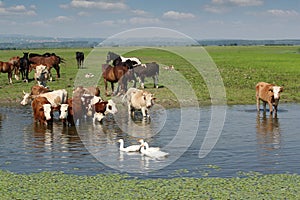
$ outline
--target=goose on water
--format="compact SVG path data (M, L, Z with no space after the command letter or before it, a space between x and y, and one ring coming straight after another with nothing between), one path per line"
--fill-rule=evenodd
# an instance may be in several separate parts
M146 142L147 146L147 150L150 151L160 151L160 148L158 147L149 147L149 144L142 139L139 139L138 141L141 145L140 144L141 148Z
M150 151L149 146L147 142L143 142L145 143L141 146L140 151L142 154L149 157L158 159L161 158L165 157L169 155L169 153L158 150L151 150Z
M123 139L119 139L118 141L120 144L120 151L129 152L138 152L141 146L142 145L133 145L126 147L124 147L124 141Z

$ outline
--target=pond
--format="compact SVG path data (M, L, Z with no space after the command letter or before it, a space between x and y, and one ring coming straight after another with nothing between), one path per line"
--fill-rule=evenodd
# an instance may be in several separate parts
M214 139L216 143L206 156L199 158L199 151L205 141L212 117L212 107L170 109L166 110L158 106L151 111L151 120L143 121L138 118L134 120L127 115L126 109L121 108L117 116L109 116L101 123L94 123L89 119L83 120L75 127L64 127L60 121L55 120L52 126L45 127L37 125L33 122L31 106L23 107L0 107L0 169L20 173L30 173L44 171L61 171L68 173L82 175L93 175L101 173L126 173L142 177L174 177L178 176L201 177L205 176L214 177L228 177L237 176L241 173L254 171L266 174L271 173L300 173L299 159L300 143L299 131L300 105L296 104L280 104L277 118L271 118L269 114L257 113L254 105L238 105L226 107L225 123L219 122L222 129L220 136ZM125 139L125 146L132 144L137 144L137 139L143 138L152 146L159 146L164 151L169 153L168 157L159 160L146 157L138 153L125 153L119 151L117 140L121 138Z

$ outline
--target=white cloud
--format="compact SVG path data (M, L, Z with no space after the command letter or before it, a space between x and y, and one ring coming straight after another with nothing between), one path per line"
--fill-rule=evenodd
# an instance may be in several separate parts
M259 6L264 4L263 0L211 0L212 4L219 5L225 5L242 6Z
M69 21L72 19L66 16L58 16L54 18L53 21L56 22L64 22Z
M137 9L138 10L132 10L131 12L136 15L143 16L147 15L149 13L147 12L146 11Z
M169 12L165 12L163 15L164 18L177 20L182 19L189 19L196 18L194 17L196 16L191 13L187 13L172 11L168 11Z
M288 17L299 16L299 13L297 11L293 10L283 10L277 9L273 9L271 10L267 10L267 13L274 16L284 17Z
M0 3L0 15L9 16L19 15L22 16L32 16L36 15L36 12L34 11L35 7L34 8L32 4L29 8L29 9L27 8L23 5L17 5L9 7L5 7L4 3L1 0Z
M204 8L205 11L217 14L220 14L225 13L229 11L229 9L225 7L213 6L209 5L205 5Z
M94 8L102 10L124 10L128 8L128 6L122 2L115 2L99 1L91 0L93 1L85 0L72 0L70 4L71 7L78 8L83 8L90 9Z
M149 18L139 17L135 17L130 19L129 18L129 23L136 25L149 25L158 24L162 22L157 18Z

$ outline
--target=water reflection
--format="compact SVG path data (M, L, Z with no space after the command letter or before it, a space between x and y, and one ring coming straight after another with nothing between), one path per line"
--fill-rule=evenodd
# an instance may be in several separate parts
M273 118L272 115L267 116L265 112L261 118L259 112L257 115L256 121L257 121L256 125L257 137L257 141L259 145L262 149L268 150L272 150L279 149L281 145L281 141L280 126L279 120L277 117Z

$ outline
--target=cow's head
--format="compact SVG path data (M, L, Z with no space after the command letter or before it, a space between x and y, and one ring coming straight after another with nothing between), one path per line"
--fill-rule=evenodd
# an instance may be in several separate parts
M280 94L283 90L283 87L279 86L274 86L272 87L271 87L270 91L273 92L274 97L275 101L276 99L279 100L280 98Z
M62 119L66 119L68 115L68 109L69 105L67 104L61 104L60 110L60 114L59 118Z
M114 114L118 112L116 105L113 101L114 100L109 99L111 100L108 100L108 102L106 106L106 113L109 113Z
M24 106L28 104L30 100L31 96L30 93L25 93L27 92L23 91L24 97L23 95L23 100L19 103L22 103L20 104Z
M147 108L151 108L154 104L154 100L157 99L153 96L155 95L148 92L144 91L143 94L143 98L145 102Z
M47 121L50 120L51 120L52 116L51 118L51 112L52 112L51 108L51 104L44 104L43 107L44 111L44 115Z

